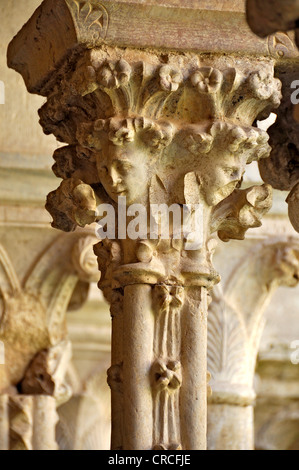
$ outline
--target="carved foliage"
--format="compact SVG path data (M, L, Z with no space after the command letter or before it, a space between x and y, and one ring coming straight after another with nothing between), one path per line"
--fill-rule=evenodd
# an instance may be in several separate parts
M257 186L244 190L235 190L231 196L217 206L213 214L213 217L216 224L213 228L217 230L219 238L223 241L228 241L232 239L244 240L247 229L259 227L262 225L261 220L264 214L270 210L272 203L272 189L270 185L264 185L262 186Z
M108 14L104 6L99 3L88 0L65 0L69 8L75 22L75 26L80 33L81 38L84 42L85 36L87 37L87 33L92 33L92 40L96 41L100 38L105 38L107 32L108 24Z
M46 133L54 133L58 139L71 144L76 144L76 128L79 123L120 115L125 116L138 115L157 120L162 119L177 118L186 122L198 122L210 119L221 119L224 115L227 119L236 120L251 125L255 118L270 107L274 108L278 106L281 98L279 80L273 78L273 72L269 66L247 73L232 67L222 70L215 67L202 66L196 57L189 63L181 60L179 67L175 57L169 56L169 64L165 65L159 62L157 57L148 53L147 61L142 62L131 50L129 55L123 54L123 58L111 49L109 52L111 58L107 59L107 54L101 50L94 50L88 52L78 61L76 70L57 85L55 92L48 99L48 103L40 110L41 122Z
M160 187L151 192L161 197L165 203L183 202L182 180L187 173L195 170L203 203L213 207L230 195L239 184L247 164L268 156L270 151L267 134L260 130L250 127L254 119L278 106L281 97L279 80L273 77L272 65L267 64L249 72L243 69L217 67L217 60L214 66L203 66L196 55L190 59L169 55L167 64L160 62L159 56L146 52L142 57L133 51L127 51L121 56L119 52L108 48L109 52L100 49L88 51L79 58L76 69L58 83L40 112L41 122L46 133L53 133L59 139L70 145L56 151L54 157L56 162L53 168L56 175L64 179L59 189L49 195L47 207L54 219L53 226L68 231L96 220L95 199L106 202L116 202L119 195L126 195L128 204L135 202L148 203L150 190L154 176Z
M73 392L71 390L65 382L65 374L71 358L71 344L65 341L50 349L42 351L35 356L28 368L21 384L22 393L27 394L34 394L54 396L58 403L60 404L68 400Z

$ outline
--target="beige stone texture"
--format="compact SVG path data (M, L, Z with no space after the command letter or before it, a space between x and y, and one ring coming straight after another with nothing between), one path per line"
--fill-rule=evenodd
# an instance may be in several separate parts
M282 156L293 163L289 142L296 146L296 123L288 132L287 82L297 71L298 52L289 33L274 33L262 39L255 36L246 23L244 0L211 1L145 0L111 0L79 2L75 0L45 0L34 14L40 2L21 2L0 10L10 27L1 31L4 47L26 20L30 20L8 46L8 65L22 75L28 90L45 98L28 95L20 77L1 63L7 95L6 104L0 107L5 123L0 135L0 339L5 345L6 365L0 365L0 448L100 450L108 447L109 409L105 372L110 362L110 326L104 297L91 300L78 312L87 299L89 284L97 282L109 304L112 318L111 361L107 379L111 390L112 450L254 449L254 430L257 448L278 448L280 422L285 432L280 446L296 448L297 407L285 401L290 383L296 397L295 376L287 380L282 397L269 395L267 369L260 365L254 382L256 358L280 312L269 316L277 301L292 316L292 307L284 306L281 285L294 288L298 281L298 238L285 216L286 204L272 187L290 191L297 180ZM117 208L118 196L126 196L127 209L131 204L200 204L203 209L201 246L189 251L195 233L176 239L173 226L166 241L161 236L164 219L153 214L158 240L146 229L135 239L98 240L93 254L95 224L101 220L95 206L106 202ZM269 131L273 148L271 159L268 133L256 124L280 106L282 82L283 98L276 125ZM288 199L290 220L297 228L296 185ZM54 175L62 180L60 187L49 171L54 150ZM38 117L45 133L57 137L44 137L38 127L36 109L41 106ZM53 223L42 207L48 191L47 208L53 219ZM21 427L16 426L8 409L10 404ZM265 185L255 175L258 162ZM256 395L258 405L254 428L254 402ZM55 438L56 406L59 418ZM263 330L268 316L270 329ZM60 235L54 228L69 232ZM72 360L69 339L74 347ZM189 219L196 217L191 209Z
M0 37L0 68L1 72L0 79L5 84L5 104L0 106L0 153L1 173L4 168L35 169L45 170L50 168L51 164L51 159L50 157L57 145L54 138L44 136L38 124L38 117L37 113L38 109L43 103L43 99L36 96L32 96L27 93L23 85L21 78L8 68L6 64L6 52L8 44L14 36L40 4L40 0L20 0L17 2L12 2L9 6L2 1L0 7L1 23L6 26L1 28ZM18 180L22 177L18 175Z

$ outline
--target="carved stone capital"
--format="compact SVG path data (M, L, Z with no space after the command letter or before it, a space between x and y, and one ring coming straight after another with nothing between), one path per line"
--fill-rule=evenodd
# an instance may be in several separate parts
M59 188L48 196L47 208L53 217L53 226L68 232L96 221L99 241L95 248L101 277L99 285L110 302L113 326L112 341L112 366L107 374L112 396L112 449L204 449L206 445L207 374L206 369L208 291L221 279L211 263L216 241L211 236L217 231L222 239L243 238L247 228L259 226L261 217L270 207L270 189L266 186L241 190L246 165L269 156L268 134L252 125L280 105L281 83L274 75L274 58L264 41L250 42L246 32L239 44L241 50L250 50L248 57L239 56L226 39L222 45L210 35L203 54L201 47L207 30L221 24L224 17L232 21L227 7L219 11L218 2L198 4L189 0L187 7L175 7L170 0L156 2L90 1L60 0L55 6L52 0L45 0L37 12L12 43L9 50L9 64L23 75L29 90L47 96L47 101L40 111L40 122L46 134L54 134L59 141L68 144L55 152L53 172L63 180ZM166 237L163 230L167 215L154 211L154 206L163 204L169 208L175 206L180 223L176 226L173 214ZM101 224L110 208L114 218L114 233L99 236ZM54 52L39 65L40 52L32 40L38 28L44 52L49 48ZM26 71L20 60L19 42L24 43L23 54L28 57ZM136 222L136 204L146 211L145 217ZM153 26L154 35L146 28L139 25L148 22ZM192 32L199 28L195 45ZM29 57L30 48L35 51L36 57ZM59 31L53 38L50 34L55 28ZM166 44L160 45L159 33ZM217 53L226 50L226 58ZM211 8L217 16L211 18ZM244 11L241 22L244 28Z
M268 188L233 192L240 185L247 164L268 157L270 150L267 133L252 126L253 121L280 104L280 83L273 75L273 65L266 60L262 67L253 61L251 71L231 60L231 67L224 67L219 58L207 59L195 54L188 57L170 53L162 61L158 54L105 47L84 51L71 71L62 76L58 73L57 80L48 94L48 101L40 111L41 123L46 133L54 133L57 139L70 144L55 151L54 173L64 179L58 190L49 195L47 207L54 219L53 226L68 231L99 219L96 210L96 204L111 204L118 213L118 197L126 197L126 205L142 204L150 214L152 204L202 205L205 243L202 248L188 253L187 240L182 238L181 242L172 235L169 240L149 236L149 216L137 241L101 241L96 250L102 275L100 286L116 288L135 283L175 283L210 287L219 280L210 262L211 253L206 241L215 229L225 238L243 238L247 228L259 226L261 217L270 207L270 192ZM229 224L231 228L225 233L224 227ZM116 239L121 236L116 228Z

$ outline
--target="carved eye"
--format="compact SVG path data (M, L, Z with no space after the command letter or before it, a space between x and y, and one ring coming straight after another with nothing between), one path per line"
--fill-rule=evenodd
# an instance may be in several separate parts
M99 169L100 172L103 176L108 174L108 168L105 166L100 167L100 171Z
M228 168L224 168L224 173L232 179L239 179L239 168L235 167L231 168L232 167L226 167Z
M231 171L231 177L234 179L238 179L239 177L239 168L233 168Z
M127 174L132 170L133 166L130 161L118 161L117 166L117 170L121 175L125 175Z

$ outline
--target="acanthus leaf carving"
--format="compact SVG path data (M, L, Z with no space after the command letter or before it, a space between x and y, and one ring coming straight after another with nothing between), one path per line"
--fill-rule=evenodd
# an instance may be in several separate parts
M80 180L74 178L70 178L63 181L60 186L56 191L51 192L48 196L46 207L53 217L52 227L58 228L67 232L75 230L76 226L84 227L85 225L93 223L96 219L96 211L97 207L96 198L92 187Z
M244 240L247 229L260 227L262 218L270 209L272 205L272 189L270 185L264 185L262 186L256 186L243 190L235 190L233 194L217 206L213 214L214 221L216 222L214 229L218 231L218 235L221 240L226 242L232 239Z

